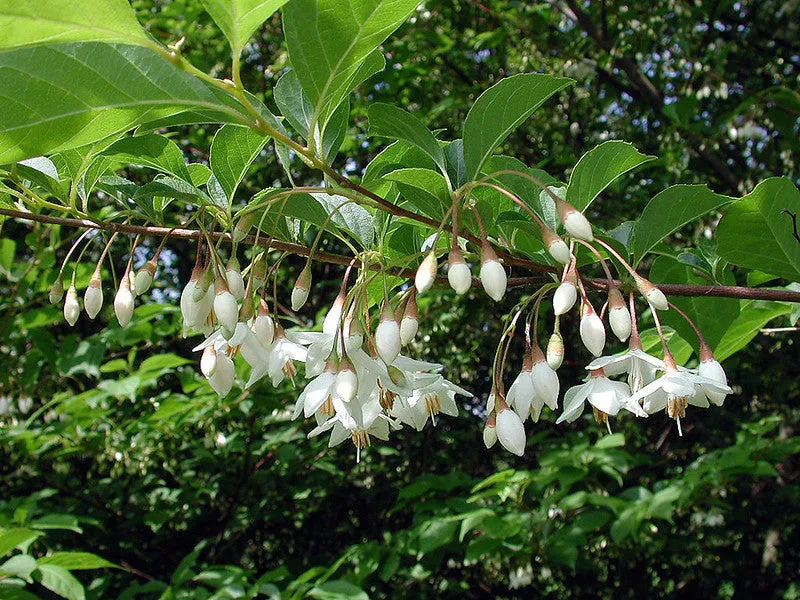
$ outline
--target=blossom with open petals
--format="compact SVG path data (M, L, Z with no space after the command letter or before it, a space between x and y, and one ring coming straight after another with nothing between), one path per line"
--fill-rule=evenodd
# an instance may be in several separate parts
M586 400L590 403L595 410L595 416L599 422L607 422L607 417L617 415L622 408L628 410L639 416L647 416L637 404L631 402L631 394L627 383L614 381L607 378L603 369L596 369L591 372L588 380L583 384L575 386L566 391L564 398L564 409L562 415L557 419L557 423L565 421L571 422L575 420L582 414Z

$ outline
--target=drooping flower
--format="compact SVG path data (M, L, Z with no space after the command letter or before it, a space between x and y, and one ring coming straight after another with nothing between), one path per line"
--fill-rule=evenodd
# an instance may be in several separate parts
M469 289L472 282L472 278L470 270L464 260L461 251L455 244L449 254L448 263L448 281L452 289L459 295L466 293Z
M438 264L435 251L431 250L419 266L415 275L415 284L416 290L420 293L425 293L432 287L435 281Z
M531 407L534 400L535 392L532 377L533 364L531 359L530 352L526 352L523 361L522 369L509 388L506 396L506 400L508 404L518 415L523 422L531 415ZM534 420L538 420L538 415Z
M84 307L90 319L94 319L102 308L103 302L103 295L99 269L96 269L84 294Z
M646 417L647 415L636 403L631 401L630 389L626 383L613 381L606 377L603 368L591 371L589 378L585 383L572 387L566 391L564 398L564 409L562 414L555 422L560 423L564 421L573 422L582 414L586 400L592 405L597 421L608 425L607 416L615 416L623 408L639 416Z
M526 437L523 423L518 414L509 408L502 396L497 396L496 431L498 440L503 447L508 451L518 456L523 456L526 443Z
M538 344L535 344L532 351L532 357L533 365L531 373L531 378L535 394L531 409L531 415L534 422L538 422L543 406L546 405L552 410L556 410L558 406L558 397L560 389L560 383L556 372L548 363Z
M415 383L423 382L420 387L416 387L409 398L395 403L391 413L395 417L400 421L413 427L419 431L423 429L429 419L435 427L437 415L441 413L454 417L458 415L458 409L455 399L456 394L471 396L468 391L454 384L438 374L425 377L419 377Z
M507 285L507 276L505 270L498 260L495 252L487 242L484 242L482 248L480 278L485 291L494 301L500 301L503 297L505 293Z
M606 335L602 321L588 301L584 300L581 311L582 315L579 328L580 332L580 336L587 349L595 356L600 356L605 345Z
M77 291L73 282L69 287L66 294L63 310L64 317L70 326L74 326L80 314L80 305L78 300Z
M586 366L587 370L603 369L607 376L615 376L625 373L629 374L627 380L631 391L635 393L655 380L657 371L666 368L662 360L648 354L642 350L634 347L623 353L612 356L605 356L597 358Z

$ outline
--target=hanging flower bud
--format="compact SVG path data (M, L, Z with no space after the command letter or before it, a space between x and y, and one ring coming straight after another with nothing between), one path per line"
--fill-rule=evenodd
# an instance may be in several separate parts
M254 217L253 213L250 213L237 220L232 233L233 240L237 243L245 239L251 229Z
M219 396L223 397L227 395L232 388L235 377L235 368L232 359L224 352L217 353L214 371L208 379L210 385Z
M549 338L546 350L546 359L548 364L553 370L557 370L562 365L564 356L564 343L562 337L558 331L555 331Z
M558 214L565 228L570 235L575 238L590 242L594 240L591 225L584 215L567 202L559 199L556 203Z
M253 290L258 290L265 284L267 272L267 261L265 253L261 251L252 262L250 276Z
M416 272L415 279L415 287L419 293L425 293L432 287L435 282L438 265L435 253L432 249L419 266Z
M375 343L378 354L383 361L387 364L391 364L398 356L401 348L400 329L388 301L384 301L384 305L378 326L375 332Z
M220 325L223 329L223 334L231 333L225 336L229 340L235 330L238 319L238 305L235 298L228 288L222 277L218 277L215 286L215 296L213 302L213 310Z
M292 310L295 311L299 310L305 303L308 297L312 280L310 266L310 261L306 263L306 264L297 279L291 295L291 302Z
M658 310L668 310L669 306L668 301L663 292L656 287L648 280L638 275L635 275L634 279L638 289L650 305L652 307Z
M208 294L208 292L211 288L213 281L213 268L202 270L199 278L194 289L192 298L196 302L201 302Z
M240 301L244 298L245 286L243 278L241 274L240 265L236 257L231 257L226 268L226 278L229 290L236 300Z
M449 254L448 263L448 280L451 287L456 293L460 295L465 293L470 288L472 281L471 272L464 260L461 251L455 244Z
M601 356L605 343L606 335L604 326L599 316L598 316L589 302L584 300L581 310L582 315L579 329L581 338L587 349L595 356Z
M400 325L400 330L401 344L405 346L413 340L418 330L418 318L416 298L416 293L412 291L405 308Z
M184 287L181 294L180 303L181 311L184 323L184 335L185 337L190 327L194 326L196 320L197 308L197 303L194 299L194 293L197 287L197 283L202 275L202 269L199 267L195 267L192 272L190 279Z
M484 444L488 450L494 446L498 439L496 428L496 416L494 412L491 412L487 420L483 432L483 438Z
M339 369L336 378L335 391L345 402L350 402L355 398L358 391L358 379L353 364L347 357L343 357L339 364Z
M114 299L114 308L117 319L121 327L126 327L131 321L134 309L134 296L131 290L130 277L130 272L127 268L124 274L120 281L120 284Z
M134 287L135 285L136 295L140 296L148 291L154 279L157 268L156 256L154 258L145 263L141 269L136 273Z
M56 304L60 302L64 295L63 281L62 280L60 274L54 282L50 290L49 295L49 300L51 304Z
M200 362L200 370L207 379L213 375L216 369L217 357L216 351L213 345L206 347L203 351Z
M567 313L575 304L577 300L577 276L574 265L568 269L563 281L555 291L553 299L553 308L555 315L559 316Z
M523 424L519 416L512 410L508 407L506 403L498 398L498 410L496 418L496 429L497 437L501 445L508 451L518 456L523 456L526 443L526 437Z
M705 342L701 340L700 356L699 375L709 379L723 386L728 386L727 377L722 366L715 358L711 350ZM704 392L712 403L718 406L722 406L727 393L715 391L707 387Z
M506 399L509 405L519 416L523 423L531 413L531 405L534 399L535 393L531 376L532 365L530 353L525 352L521 371L509 388Z
M500 264L494 251L488 243L484 242L482 248L480 278L485 291L494 301L500 301L503 297L505 293L507 284L507 275L502 265Z
M323 332L329 335L335 335L339 327L346 297L346 293L342 289L335 299L330 309L324 319L322 328Z
M627 340L631 333L632 329L632 322L630 313L624 300L619 290L615 286L610 286L608 296L608 303L609 311L608 313L609 323L613 332L619 340L623 342Z
M63 310L64 316L70 326L74 326L80 314L80 307L76 289L73 283L71 284L67 291Z
M102 308L103 302L103 294L101 284L100 271L96 268L84 295L84 307L90 319L94 319Z
M258 315L254 322L254 328L255 334L258 340L264 348L269 347L273 342L275 330L273 321L270 315L266 302L262 299L259 306Z
M571 261L572 257L568 246L564 240L547 227L542 224L541 229L544 243L549 254L558 262L567 266Z
M535 393L538 400L534 405L535 409L532 413L533 422L538 421L542 407L542 403L546 404L551 410L556 410L558 405L558 399L560 388L560 383L557 375L554 369L548 363L538 344L533 346L532 355L533 367L531 373L531 377Z

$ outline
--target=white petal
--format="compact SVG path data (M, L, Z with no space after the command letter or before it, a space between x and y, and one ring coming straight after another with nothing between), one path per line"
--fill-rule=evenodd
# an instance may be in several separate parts
M499 412L496 418L496 430L498 439L503 447L510 452L518 456L522 456L525 450L526 438L524 427L522 421L514 411L507 409Z

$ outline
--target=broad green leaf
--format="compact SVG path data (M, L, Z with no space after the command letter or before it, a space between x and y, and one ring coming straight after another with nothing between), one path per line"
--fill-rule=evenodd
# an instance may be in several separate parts
M39 559L38 564L42 565L46 564L59 566L69 570L84 570L110 567L117 568L119 566L94 554L86 552L56 552L51 555Z
M21 48L0 52L0 100L5 108L0 127L0 164L86 145L144 123L188 110L201 109L220 122L248 123L249 119L229 96L179 69L150 49L136 46L93 42L81 42L56 45Z
M201 0L203 5L227 38L233 50L234 54L238 54L259 26L278 10L288 0Z
M632 254L638 259L659 242L682 226L727 203L734 201L734 198L714 193L705 185L682 185L670 187L654 196L647 205L635 224L631 249Z
M314 587L308 592L308 596L320 600L369 600L368 594L361 588L353 584L343 580L331 580Z
M730 206L717 227L718 255L732 264L773 274L794 281L800 281L800 241L794 238L792 219L781 211L785 210L800 215L800 190L787 178L770 178L760 183L752 192Z
M10 48L40 44L82 41L114 41L155 46L139 24L127 0L82 0L77 2L73 0L0 0L0 48Z
M305 92L314 107L311 130L318 125L323 132L329 118L353 88L369 71L380 67L374 56L370 56L386 38L404 22L419 2L418 0L304 0L287 3L283 11L285 36L291 63Z
M151 198L158 196L177 199L189 202L210 202L210 198L200 190L184 180L168 177L162 177L140 187L136 192L134 196L135 200Z
M39 564L34 576L42 585L56 594L68 600L85 600L85 592L83 587L79 581L66 569L58 565L46 564Z
M41 532L34 531L29 529L17 528L13 528L5 531L0 535L0 557L4 556L17 547L33 540L41 535Z
M566 194L566 200L580 211L584 211L599 194L614 181L624 174L642 164L653 160L657 157L642 154L632 145L626 142L615 140L611 140L602 143L586 153L581 157L572 172Z
M449 187L444 177L438 172L426 169L413 168L395 170L384 176L385 179L397 183L404 197L421 211L434 218L441 218L444 214L451 201Z
M520 74L503 79L480 95L470 109L465 122L463 136L466 177L469 181L476 179L486 159L506 137L551 96L574 81L545 74Z
M739 315L739 301L735 299L709 296L698 296L692 297L670 296L670 300L691 318L713 350L718 344L727 330ZM708 285L709 281L694 272L692 268L667 256L659 256L654 262L649 273L651 281L655 283L691 284ZM698 347L697 338L690 326L676 311L664 311L659 314L663 322L671 327L684 339L691 342L694 347ZM727 271L729 279L723 283L731 285L735 284L732 273Z
M50 529L59 530L69 530L78 533L83 533L79 525L76 517L70 514L48 514L33 521L29 524L32 528L50 530ZM104 349L95 345L94 349L98 350L102 353ZM85 340L84 343L88 346L94 346ZM98 364L103 361L97 361Z
M369 124L369 130L372 135L403 140L419 148L432 158L436 164L442 171L446 171L444 152L436 139L424 124L414 115L406 111L388 104L377 103L370 106L368 114Z
M164 136L156 134L148 134L144 135L127 137L115 142L104 151L103 155L114 158L126 164L132 164L146 166L182 179L186 181L192 181L182 153L176 143Z
M12 270L15 259L17 244L13 239L3 238L0 241L0 274L10 278L12 277Z
M9 574L23 579L30 582L31 580L31 575L36 569L37 564L35 559L31 556L26 554L18 554L13 556L0 565L0 580Z
M259 133L249 128L233 125L225 125L218 130L213 139L210 154L210 162L213 173L228 198L228 206L232 203L237 188L253 161L257 158L268 139Z
M375 231L373 215L363 207L341 196L324 193L311 194L327 211L329 215L335 211L331 219L338 226L352 233L360 242L364 248L368 248L373 244Z
M776 303L764 306L756 302L748 302L743 307L739 315L730 325L717 345L713 350L716 358L721 361L742 349L759 333L760 329L770 321L778 317L790 314L793 308L789 305Z

